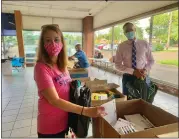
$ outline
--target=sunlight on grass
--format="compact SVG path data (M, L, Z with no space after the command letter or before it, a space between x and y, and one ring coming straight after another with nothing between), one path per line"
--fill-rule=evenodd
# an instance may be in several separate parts
M152 53L156 53L167 52L178 52L178 50L164 50L162 51L155 51Z
M178 60L163 60L158 62L161 64L170 65L178 66Z

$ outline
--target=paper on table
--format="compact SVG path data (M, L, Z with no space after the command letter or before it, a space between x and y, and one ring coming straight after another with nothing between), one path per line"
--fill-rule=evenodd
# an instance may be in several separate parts
M116 105L115 99L113 99L113 100L106 103L102 105L105 109L105 111L107 114L107 115L103 117L110 125L114 126L117 121Z

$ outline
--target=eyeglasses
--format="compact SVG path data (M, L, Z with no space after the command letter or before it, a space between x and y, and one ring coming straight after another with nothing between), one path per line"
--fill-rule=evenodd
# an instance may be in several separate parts
M59 28L59 25L57 24L49 24L41 26L41 29L43 29L47 27L53 26Z

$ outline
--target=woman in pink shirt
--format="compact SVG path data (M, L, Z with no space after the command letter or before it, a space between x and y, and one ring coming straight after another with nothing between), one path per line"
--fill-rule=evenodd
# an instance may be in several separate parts
M82 114L89 117L98 117L104 114L104 107L83 107L69 102L69 95L71 78L67 69L67 57L66 48L63 35L58 26L59 25L46 25L42 26L42 30L40 38L39 46L38 51L37 62L34 69L34 78L36 82L38 89L39 100L38 101L38 117L37 121L38 129L38 138L64 138L66 132L68 128L67 123L68 125L68 112L79 114L83 113Z

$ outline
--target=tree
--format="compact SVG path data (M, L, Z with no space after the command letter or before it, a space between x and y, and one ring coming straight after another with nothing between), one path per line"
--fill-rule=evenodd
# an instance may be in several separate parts
M76 45L78 43L82 44L82 36L74 33L75 34L69 33L64 33L64 36L66 44L68 47L74 47L74 45Z
M171 28L171 32L170 41L171 41L170 45L177 44L178 42L178 10L174 11L172 13L172 19Z
M17 40L16 36L4 36L4 40L2 40L6 43L12 43L13 45L17 45Z
M172 14L170 14L170 12L162 14L156 15L153 17L153 38L154 38L160 42L158 43L163 43L167 44L168 33L170 32L170 36L169 38L171 41L172 42L168 45L170 45L178 43L178 10L172 11ZM148 33L150 32L150 28L149 26L146 30L147 34ZM171 25L171 29L169 32L169 25ZM171 19L171 24L169 24L170 20ZM171 17L170 19L171 16L169 15L172 15L172 19Z
M39 34L35 33L37 32L31 31L23 31L23 33L24 39L23 37L24 41L24 44L27 45L37 45L39 38Z
M114 27L114 42L118 42L118 43L126 40L126 36L124 34L123 30L123 26L124 25L120 24ZM137 20L134 24L136 27L136 32L137 38L142 39L143 39L143 29L139 26ZM110 35L112 39L112 27L109 32L109 37Z
M136 28L136 35L138 39L144 39L143 29L139 26L139 22L137 20L134 24Z
M126 38L123 33L123 25L120 24L114 27L114 38L113 39L115 44L117 41L117 44L122 41L126 40ZM110 35L112 39L112 27L109 32L109 37Z
M167 51L170 44L171 30L172 16L172 12L169 13L170 15L168 26L168 35L167 40L166 49Z

